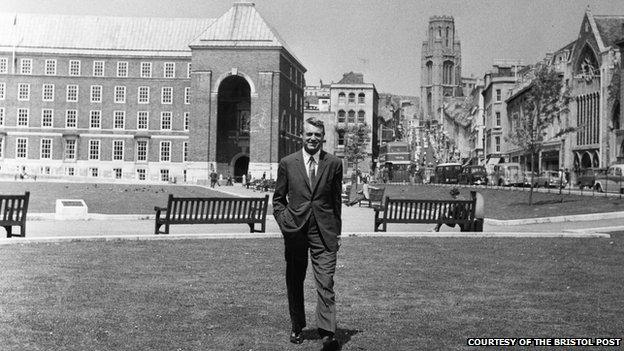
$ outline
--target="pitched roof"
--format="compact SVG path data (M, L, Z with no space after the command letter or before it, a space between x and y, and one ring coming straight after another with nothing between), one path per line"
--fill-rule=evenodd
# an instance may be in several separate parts
M75 49L149 51L183 51L190 52L189 43L207 27L213 23L214 19L180 18L117 17L38 14L16 14L0 13L0 47L16 45L21 48L46 49Z
M607 47L612 46L619 40L624 39L624 15L593 15L597 28L605 46Z
M364 80L363 75L362 73L354 73L352 70L351 72L343 74L343 78L337 83L335 84L364 84Z

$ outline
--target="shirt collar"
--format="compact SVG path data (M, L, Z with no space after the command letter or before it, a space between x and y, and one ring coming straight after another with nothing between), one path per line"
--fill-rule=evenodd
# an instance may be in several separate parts
M320 154L320 150L313 155L310 155L303 147L302 151L304 159L306 165L310 163L309 162L310 157L314 158L316 164L318 165L319 161Z

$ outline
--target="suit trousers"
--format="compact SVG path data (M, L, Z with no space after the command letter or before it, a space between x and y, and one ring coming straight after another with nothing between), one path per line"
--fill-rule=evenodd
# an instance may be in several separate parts
M321 236L314 216L310 215L308 222L303 231L285 236L286 281L292 330L297 331L301 330L306 326L304 302L304 283L308 262L308 249L316 283L317 297L316 315L317 319L317 326L322 332L335 333L336 327L336 312L334 286L334 276L336 264L337 253L328 250Z

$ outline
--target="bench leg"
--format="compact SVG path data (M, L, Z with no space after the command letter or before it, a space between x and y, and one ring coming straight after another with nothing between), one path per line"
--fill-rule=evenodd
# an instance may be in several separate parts
M165 226L165 230L164 234L169 234L169 225L170 227L169 223L166 223Z
M247 223L250 228L250 233L253 233L254 232L254 228L255 224L253 223Z
M12 226L3 226L5 229L7 234L7 238L11 238L12 236Z
M155 223L155 229L154 234L157 234L155 235L159 234L159 231L161 224L157 223L159 222L157 220Z

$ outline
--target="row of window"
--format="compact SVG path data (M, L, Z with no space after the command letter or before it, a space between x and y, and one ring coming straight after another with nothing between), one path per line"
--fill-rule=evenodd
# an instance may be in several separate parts
M33 59L29 58L21 58L19 62L19 74L26 75L33 75ZM153 72L153 62L140 62L138 69L138 76L141 78L152 78ZM69 60L67 71L68 76L79 76L83 75L81 60ZM105 68L105 61L101 60L94 60L92 63L91 75L97 77L103 77L106 75ZM176 62L163 62L162 78L176 78ZM116 77L129 77L130 65L128 61L116 61ZM45 59L43 70L44 75L57 75L57 59ZM0 57L0 74L8 74L8 61L7 57ZM186 74L186 78L190 78L191 68L191 63L187 63Z
M347 95L343 92L342 92L338 94L338 102L339 104L343 104L347 103ZM365 103L365 94L363 93L359 93L357 97L357 101L360 105ZM356 102L356 98L355 93L349 93L348 96L348 103L354 103Z
M137 115L136 130L149 130L150 111L138 111ZM120 130L126 129L126 111L113 111L113 121L112 128ZM73 109L65 110L65 128L78 128L78 110ZM28 108L17 108L17 115L16 126L23 127L29 127L30 111ZM102 128L102 110L91 110L89 113L89 128L98 129ZM54 119L54 109L42 109L41 118L41 127L46 128L52 128ZM162 111L160 117L160 130L172 130L173 114L171 111ZM183 127L185 131L189 131L189 124L190 112L184 112L184 116ZM0 126L4 126L6 118L6 112L4 107L0 107Z
M338 122L340 123L344 123L346 119L347 123L354 123L356 122L356 118L355 111L353 110L349 110L347 114L344 110L339 110L338 113ZM362 123L366 122L365 121L365 111L361 110L357 112L357 122Z
M17 97L19 101L30 101L31 97L31 84L27 83L19 83L17 87ZM95 103L102 103L103 97L103 87L100 85L90 85L90 102ZM53 102L55 98L55 84L43 84L42 89L42 101L47 102ZM79 90L79 85L75 84L68 84L66 87L66 102L78 102ZM140 104L148 104L150 99L150 87L146 86L139 86L137 92L137 102ZM126 103L127 90L126 86L115 86L113 94L115 103ZM173 87L161 87L161 104L173 104L174 91ZM6 99L6 82L0 82L0 100ZM184 104L190 104L190 87L184 87Z
M148 162L148 149L149 145L147 140L137 140L135 146L135 162ZM28 159L28 138L16 137L15 152L16 159ZM77 152L77 140L73 139L64 140L64 148L63 155L65 160L76 160ZM40 150L39 155L40 159L52 159L53 139L49 138L42 138L40 141ZM101 140L95 139L90 139L88 145L88 160L100 161ZM112 140L112 154L111 156L113 161L124 161L124 152L125 140ZM171 162L171 141L159 141L159 162ZM184 141L182 149L182 162L188 161L188 142ZM3 157L3 141L0 137L0 157Z

